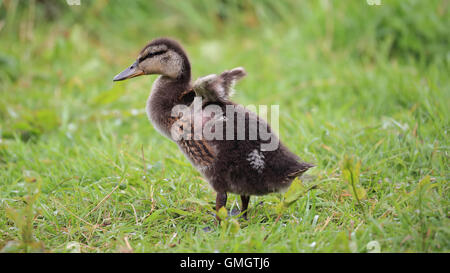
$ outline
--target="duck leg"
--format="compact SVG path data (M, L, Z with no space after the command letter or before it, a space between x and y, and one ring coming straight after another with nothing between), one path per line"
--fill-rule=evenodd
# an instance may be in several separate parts
M225 192L218 192L216 198L216 217L220 222L220 219L217 214L220 208L226 206L227 200L227 193Z
M248 205L250 200L250 196L242 195L240 195L242 204L241 212L243 212L243 213L242 217L243 216L246 221L247 219L247 213Z

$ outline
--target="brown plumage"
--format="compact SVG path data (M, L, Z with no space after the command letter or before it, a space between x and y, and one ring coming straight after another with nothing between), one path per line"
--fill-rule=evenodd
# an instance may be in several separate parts
M184 50L176 41L165 38L152 40L141 52L135 63L114 78L115 81L122 80L146 74L161 74L154 83L147 104L147 113L151 122L158 131L178 144L179 148L207 180L217 193L216 204L216 210L226 205L227 193L233 193L241 195L243 216L246 217L246 212L251 195L261 195L279 191L288 188L294 179L302 174L314 165L302 161L285 147L273 132L267 122L254 113L230 100L234 83L246 75L244 68L236 68L217 75L210 75L201 78L191 85L191 68L189 60ZM223 130L223 135L230 134L232 140L216 138L212 139L174 138L174 132L179 133L186 129L195 129L195 119L200 120L201 129L207 126L208 122L213 121L212 132ZM204 99L202 106L206 111L206 106L213 105L225 114L229 106L233 107L234 111L231 116L224 117L216 113L208 114L193 110L193 102L196 95ZM173 113L173 108L178 105L184 105L190 109L188 113L183 115ZM268 130L269 140L257 130L249 124L261 125ZM278 145L276 149L270 150L261 148L269 141L275 141ZM236 129L245 123L245 130ZM250 134L256 132L256 138L251 139ZM196 134L189 134L190 138Z
M239 67L228 71L223 72L219 75L214 74L199 78L195 81L193 85L193 89L197 96L202 97L205 104L209 102L216 102L225 103L232 96L234 92L233 88L235 83L246 75L245 69Z

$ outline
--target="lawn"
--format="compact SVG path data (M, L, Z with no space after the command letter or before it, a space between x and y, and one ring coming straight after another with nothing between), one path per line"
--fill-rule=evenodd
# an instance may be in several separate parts
M0 250L4 252L375 252L450 252L449 171L450 87L449 2L444 0L422 1L381 1L381 6L370 5L365 1L109 1L82 1L80 6L70 6L64 1L26 1L0 0ZM134 61L141 48L149 41L160 36L174 37L183 44L191 60L194 78L240 66L247 70L248 76L237 84L234 101L244 105L280 105L280 137L287 146L306 161L316 164L288 193L251 197L248 222L233 215L217 226L214 215L215 193L173 143L159 134L148 121L144 108L155 75L113 84L112 78ZM239 198L231 194L227 208L231 212L239 207ZM296 200L289 206L285 205L288 198Z

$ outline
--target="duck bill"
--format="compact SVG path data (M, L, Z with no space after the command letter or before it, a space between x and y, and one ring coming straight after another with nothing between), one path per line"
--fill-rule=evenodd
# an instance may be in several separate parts
M145 72L138 68L138 65L137 60L136 62L131 65L131 66L120 73L113 78L113 81L121 81L139 76L145 74L143 73Z

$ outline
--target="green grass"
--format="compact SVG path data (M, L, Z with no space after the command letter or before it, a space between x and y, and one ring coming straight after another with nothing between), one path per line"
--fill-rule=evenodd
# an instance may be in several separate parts
M368 6L365 1L300 1L296 2L260 1L156 1L149 5L144 1L82 1L81 7L68 7L63 1L3 1L0 6L0 247L3 251L164 252L367 252L369 242L377 241L382 252L448 252L450 248L449 201L449 121L450 89L448 1L382 1L382 6ZM318 184L317 188L304 193L288 208L280 209L282 195L276 194L251 198L248 222L235 217L216 227L213 212L215 193L183 156L175 144L158 134L148 122L143 109L155 75L113 84L112 77L130 64L147 41L160 36L171 36L181 41L191 58L194 78L239 66L245 67L249 74L237 87L235 101L244 104L280 104L280 136L287 146L306 161L317 164L303 181L305 188ZM231 194L227 209L237 208L238 198Z

